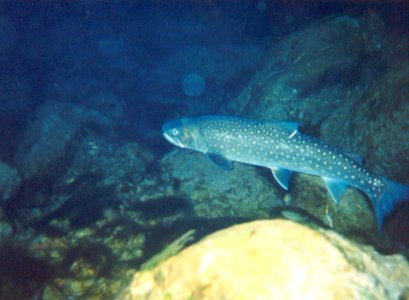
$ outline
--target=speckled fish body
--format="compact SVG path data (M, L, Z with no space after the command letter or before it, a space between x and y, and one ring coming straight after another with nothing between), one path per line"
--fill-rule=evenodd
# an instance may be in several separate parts
M289 122L273 122L254 120L228 116L204 116L193 118L185 118L163 124L163 135L168 141L177 146L205 153L214 163L227 169L232 169L232 161L270 168L277 181L284 189L288 189L291 173L295 171L322 177L334 201L338 203L345 190L350 186L354 187L366 193L371 200L375 210L379 226L381 226L384 216L389 214L397 203L409 199L409 187L375 175L365 169L359 158L350 156L326 144L319 140L299 133L297 123Z

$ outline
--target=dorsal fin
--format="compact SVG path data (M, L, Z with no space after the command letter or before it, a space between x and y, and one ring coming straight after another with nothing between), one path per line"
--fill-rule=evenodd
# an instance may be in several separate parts
M344 153L344 155L357 163L361 165L365 164L364 163L364 160L362 156L358 154L354 153Z
M274 122L274 124L275 126L280 128L286 130L293 132L296 131L298 132L299 127L299 123L295 122L287 121L276 121L278 122Z

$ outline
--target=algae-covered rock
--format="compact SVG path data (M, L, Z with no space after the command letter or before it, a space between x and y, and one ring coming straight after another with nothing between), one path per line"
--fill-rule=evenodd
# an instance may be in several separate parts
M112 220L106 219L97 222L92 226L81 229L72 230L67 234L59 238L39 237L30 242L27 248L37 256L45 259L60 272L49 279L42 294L42 299L64 299L68 298L77 299L113 299L116 294L123 289L124 284L131 275L131 270L136 269L137 263L142 254L145 237L142 233L136 232L137 224L133 223L121 224L119 219L112 216Z
M274 187L273 178L269 171L266 169L267 176L262 176L262 169L259 170L255 167L237 163L232 171L221 169L210 162L203 154L195 152L181 150L177 150L165 156L161 162L161 176L163 181L170 183L177 181L173 188L166 191L167 195L175 195L189 199L196 214L200 217L222 217L231 216L240 217L244 216L263 217L267 217L270 210L276 206L282 204L277 189Z
M67 226L84 226L92 224L99 219L104 219L106 211L110 211L111 206L126 205L131 206L138 201L137 194L138 184L145 175L146 167L149 161L153 159L153 154L147 148L135 143L114 144L102 139L90 136L77 140L73 156L64 173L59 175L52 183L47 183L47 189L30 190L30 185L25 189L21 189L23 195L28 193L31 197L22 197L18 198L19 203L31 203L29 210L24 207L15 211L28 222L44 222L48 224L56 222L58 227L67 230ZM133 219L140 221L140 213L139 216L133 215ZM52 187L54 192L50 195L46 192ZM39 182L38 187L44 186L43 182ZM30 209L34 204L37 209Z
M131 284L120 297L120 299L293 299L405 299L409 294L409 265L405 258L399 255L385 256L375 251L372 247L360 245L349 241L335 232L322 229L313 229L290 221L276 220L272 221L258 221L234 226L213 234L150 270L136 273Z
M300 173L294 174L291 187L289 205L294 206L306 211L311 215L315 217L328 226L340 232L350 232L362 234L376 238L378 234L378 230L374 210L370 202L363 193L352 187L345 192L338 204L335 203L328 192L323 180L318 177Z

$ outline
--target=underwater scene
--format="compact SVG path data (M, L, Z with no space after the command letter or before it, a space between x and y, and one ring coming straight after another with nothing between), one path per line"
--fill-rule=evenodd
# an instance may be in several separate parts
M409 299L409 1L305 1L271 0L132 1L66 0L45 1L5 0L0 2L0 299L124 299L204 300L233 299Z

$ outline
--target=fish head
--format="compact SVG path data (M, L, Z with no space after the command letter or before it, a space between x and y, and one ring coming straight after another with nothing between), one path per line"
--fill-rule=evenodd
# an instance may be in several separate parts
M166 123L162 126L162 130L164 138L171 143L176 146L183 148L191 149L196 151L205 152L206 148L203 144L203 140L201 137L200 131L196 124L193 120L187 118L183 118L178 120L172 121Z

